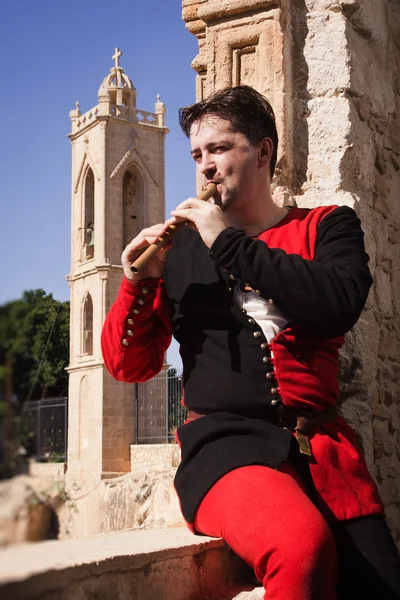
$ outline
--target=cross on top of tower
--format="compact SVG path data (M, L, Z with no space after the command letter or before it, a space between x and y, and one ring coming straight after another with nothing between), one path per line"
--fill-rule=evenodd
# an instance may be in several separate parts
M119 59L122 55L123 54L120 50L119 48L115 48L115 53L112 57L112 58L115 62L115 67L116 69L120 68Z
M109 75L104 78L99 90L99 95L107 97L110 91L121 90L132 92L133 95L130 101L127 96L123 98L118 97L118 102L127 106L135 106L136 91L131 80L120 65L120 58L124 53L116 46L115 51L112 57L114 61L114 65L110 69Z

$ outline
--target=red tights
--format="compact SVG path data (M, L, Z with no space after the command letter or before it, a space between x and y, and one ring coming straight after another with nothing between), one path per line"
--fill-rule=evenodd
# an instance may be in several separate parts
M266 592L264 598L270 600L335 600L337 561L334 539L327 523L306 495L302 482L289 464L284 463L278 471L264 466L252 466L242 467L228 473L217 482L206 495L197 512L194 525L198 532L215 537L222 537L233 550L254 568L257 578L262 582Z

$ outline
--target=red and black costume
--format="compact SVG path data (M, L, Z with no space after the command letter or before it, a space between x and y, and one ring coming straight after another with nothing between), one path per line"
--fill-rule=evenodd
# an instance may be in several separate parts
M241 467L256 465L278 468L289 458L293 448L293 433L283 425L282 415L288 410L318 413L336 405L339 393L337 377L339 349L343 342L343 335L356 323L364 306L371 283L360 223L354 211L347 207L330 206L311 209L292 208L284 219L254 239L231 227L221 232L209 250L196 231L186 227L176 235L173 248L169 251L163 277L134 283L125 279L105 323L102 336L103 355L107 368L116 379L133 382L146 381L160 370L172 333L179 343L183 364L185 406L203 416L179 428L178 435L182 450L182 459L175 481L184 517L193 530L197 508L207 493L223 476ZM368 472L354 433L341 416L316 425L309 436L312 455L309 461L314 488L314 502L327 520L344 520L384 512L376 487ZM287 326L268 344L258 323L234 304L231 291L237 280L243 282L279 308L290 319Z
M208 415L182 427L179 432L183 461L177 472L176 485L185 519L192 524L197 506L208 489L224 474L242 465L259 464L276 468L288 457L292 434L279 426L281 404L293 408L321 411L337 403L339 391L337 378L338 351L343 342L343 334L355 324L364 306L371 282L359 221L354 211L346 207L323 207L312 210L292 208L283 220L254 239L231 227L222 231L209 251L197 233L187 227L177 235L168 256L163 281L147 280L136 284L124 279L119 295L106 320L102 338L104 359L111 374L118 379L131 382L144 381L159 372L172 332L179 342L182 355L185 404L189 409ZM316 426L311 437L312 456L310 466L323 514L330 514L341 520L383 511L377 491L367 470L354 433L342 418ZM245 282L280 308L290 319L289 325L268 345L259 326L232 303L232 287L235 279ZM127 335L126 330L133 330L134 336Z

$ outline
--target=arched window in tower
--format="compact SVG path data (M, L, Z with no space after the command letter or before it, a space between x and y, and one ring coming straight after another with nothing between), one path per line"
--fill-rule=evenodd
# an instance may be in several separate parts
M94 202L95 190L94 175L92 169L89 167L87 171L85 180L84 197L84 242L83 246L84 252L84 260L90 259L94 257L94 238L95 232L94 225L95 227L94 218Z
M123 179L123 248L145 227L144 216L144 185L143 180L137 168L132 165L125 173Z
M83 333L82 340L83 338L82 351L83 355L93 355L93 304L91 296L88 292L84 300L83 313Z

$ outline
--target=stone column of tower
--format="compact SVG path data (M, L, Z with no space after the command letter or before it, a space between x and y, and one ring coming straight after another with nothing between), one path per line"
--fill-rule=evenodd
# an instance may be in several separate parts
M72 143L72 244L71 271L68 277L71 293L71 329L69 377L68 482L93 484L102 477L118 475L130 470L129 449L134 437L135 386L118 382L112 379L105 368L101 354L100 335L105 316L114 300L123 276L120 257L124 247L144 226L165 220L164 150L167 129L164 125L165 108L158 95L154 113L136 109L136 89L119 64L121 53L117 48L114 56L115 64L103 81L98 92L98 104L82 115L78 102L75 110L71 111L72 131L69 135ZM130 335L135 334L133 323Z

